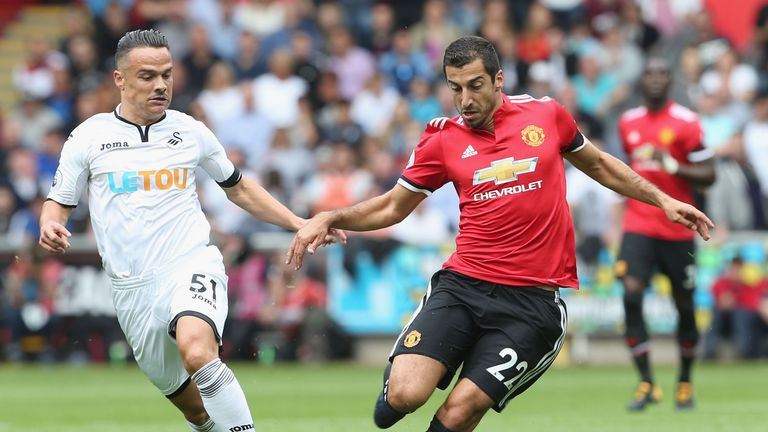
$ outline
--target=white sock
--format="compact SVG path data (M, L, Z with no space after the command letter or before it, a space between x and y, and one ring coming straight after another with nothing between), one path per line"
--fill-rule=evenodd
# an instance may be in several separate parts
M243 391L232 371L217 358L204 366L192 375L192 380L197 384L204 406L210 417L215 423L216 429L229 432L250 432L254 430L252 417Z
M187 422L190 428L193 432L214 432L214 430L215 424L211 418L209 418L204 424L200 425L196 425L188 421Z

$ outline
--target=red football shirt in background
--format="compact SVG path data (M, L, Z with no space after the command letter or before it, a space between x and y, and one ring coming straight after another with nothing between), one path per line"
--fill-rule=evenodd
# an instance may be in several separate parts
M494 114L495 133L469 128L461 117L433 119L427 127L398 183L410 190L429 194L450 181L456 189L460 200L460 222L455 251L442 267L485 281L518 286L543 285L565 287L578 287L573 226L565 196L564 152L580 150L585 142L571 115L559 104L549 98L535 99L527 95L515 96L502 95L503 103Z
M702 142L702 130L696 113L674 102L669 102L665 107L657 111L651 111L644 107L635 108L623 113L619 123L619 131L631 168L672 197L685 203L694 204L691 184L681 177L670 174L663 170L659 162L650 159L654 149L664 150L681 163L697 162L710 158L712 153L704 148ZM628 198L624 215L624 231L640 234L659 239L677 241L692 240L696 234L682 225L671 222L662 210L654 206Z

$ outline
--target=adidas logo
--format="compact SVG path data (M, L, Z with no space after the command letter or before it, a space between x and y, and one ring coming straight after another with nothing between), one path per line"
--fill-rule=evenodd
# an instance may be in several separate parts
M464 159L478 154L476 150L471 146L473 145L468 145L468 146L464 151L461 158Z

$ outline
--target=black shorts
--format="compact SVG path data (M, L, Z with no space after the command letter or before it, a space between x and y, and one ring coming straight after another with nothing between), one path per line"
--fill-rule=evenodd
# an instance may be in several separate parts
M449 270L439 270L432 278L426 294L410 321L403 330L395 344L390 360L399 354L417 354L434 358L445 365L448 371L439 384L440 389L446 389L459 367L463 364L460 376L471 380L495 401L494 410L500 412L510 400L530 387L553 363L564 342L567 324L566 307L559 294L534 287L517 287L481 281Z
M685 241L674 241L658 239L635 233L624 233L619 254L615 267L617 277L631 276L637 278L647 286L655 271L665 274L670 280L672 286L676 293L682 292L692 292L695 287L695 273L694 244L693 240Z

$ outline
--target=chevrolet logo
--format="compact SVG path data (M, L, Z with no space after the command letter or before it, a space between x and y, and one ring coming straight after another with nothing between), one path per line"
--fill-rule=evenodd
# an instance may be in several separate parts
M534 157L526 159L516 160L512 157L492 162L490 167L478 170L474 172L473 186L487 182L494 181L496 185L516 181L519 174L534 172L536 168L538 157Z

